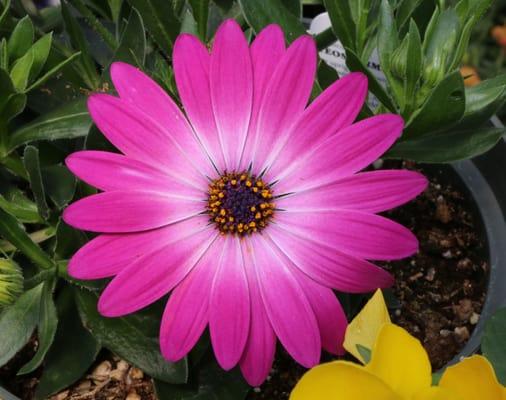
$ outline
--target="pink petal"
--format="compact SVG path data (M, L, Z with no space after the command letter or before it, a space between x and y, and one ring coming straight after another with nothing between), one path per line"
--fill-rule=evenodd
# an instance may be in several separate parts
M271 150L276 147L286 131L291 127L302 112L307 104L313 86L316 68L317 55L314 40L309 36L301 36L291 44L278 64L270 80L261 104L258 118L257 141L254 146L253 160L255 168L254 172L258 174L261 170Z
M71 154L66 160L67 167L78 177L89 184L101 190L107 191L122 190L149 190L167 193L178 194L185 197L203 200L207 197L205 191L194 187L192 182L185 182L182 178L169 175L170 171L166 172L134 159L119 154L100 151L80 151Z
M354 209L361 211L374 213L381 212L391 209L410 201L426 189L428 181L422 174L413 171L401 170L381 170L377 171L359 173L330 184L296 193L281 198L276 201L277 208L292 210L303 210L307 211L334 208Z
M248 136L242 157L239 170L244 170L248 168L252 160L253 156L254 145L258 139L257 136L262 134L258 130L258 119L260 107L267 88L275 69L285 52L285 43L284 34L281 28L277 25L272 24L264 28L255 38L250 48L253 71L253 104Z
M360 293L369 292L379 288L390 287L394 282L393 277L385 270L365 260L348 255L331 247L330 243L315 241L315 237L308 235L299 236L281 226L272 224L268 229L268 234L271 239L300 270L319 283L327 287L350 293Z
M219 171L224 171L226 168L212 106L209 79L210 56L206 47L195 36L183 33L179 35L174 45L173 58L173 64L176 83L186 114L206 151L212 159Z
M345 333L347 326L347 319L339 301L332 290L317 283L300 272L295 274L311 305L317 319L322 341L322 347L332 354L344 355L345 351L343 345Z
M349 210L341 210L337 209L313 212L296 211L292 212L277 212L276 217L276 223L285 230L300 236L311 238L319 242L326 243L331 247L353 256L366 259L385 260L392 260L407 257L415 253L418 249L418 241L411 231L401 225L383 217L372 214Z
M86 244L73 256L69 263L68 272L71 276L77 279L99 279L113 276L117 274L142 256L151 253L167 244L195 234L208 225L208 216L200 215L181 222L157 229L144 232L125 234L104 234L97 237Z
M248 284L244 267L244 263L239 240L233 237L226 237L220 264L217 269L211 293L209 319L210 337L217 360L221 367L226 370L233 368L239 361L244 349L248 335L250 320L250 301Z
M177 361L184 357L193 347L202 334L209 320L209 300L216 269L223 250L223 242L219 237L194 268L173 292L170 297L162 318L160 333L160 343L163 356L170 361Z
M244 146L250 120L253 94L253 84L251 60L247 41L240 27L235 20L229 19L221 24L216 34L211 54L210 71L210 77L211 97L216 123L228 170L237 170Z
M201 231L190 236L174 242L167 243L162 247L137 259L125 268L111 281L102 294L98 303L98 309L101 314L108 317L117 317L132 313L156 301L169 292L189 273L198 261L209 248L218 235L215 229L207 227Z
M183 148L179 146L167 127L162 126L159 121L154 119L129 103L116 97L104 94L95 94L88 98L88 108L94 122L112 144L127 156L146 163L152 163L161 168L170 170L172 174L183 177L187 180L193 180L207 188L207 180L203 172L207 166L195 164L198 159L185 152Z
M115 191L101 193L84 198L68 206L63 213L63 218L66 223L78 229L96 232L113 233L142 231L156 228L176 222L198 214L205 209L205 202L197 201L154 192L132 191Z
M252 257L245 257L245 269L247 274L251 303L251 314L250 329L248 338L240 364L241 371L248 383L252 386L258 386L264 382L271 370L276 348L276 337L266 312L262 299L258 280L255 265L252 261ZM241 241L244 255L248 250L248 245L245 241Z
M183 114L175 103L163 89L154 81L140 70L128 64L121 62L114 62L111 67L111 77L120 98L141 110L162 126L166 128L175 142L189 154L198 166L208 175L214 172L212 165L198 141L191 127Z
M314 149L308 156L296 159L278 176L273 179L280 181L275 188L277 194L288 193L321 186L351 175L372 163L390 147L401 134L403 127L403 121L400 116L388 114L382 114L358 122L342 130L338 133L330 137Z
M321 340L316 318L309 302L297 281L293 276L285 260L266 240L262 235L253 235L250 239L252 243L243 257L251 257L255 264L264 305L271 324L277 336L290 355L302 365L309 368L318 363L321 350Z
M311 103L282 141L283 147L273 151L267 163L272 164L271 169L273 174L277 174L293 161L312 149L321 142L354 122L364 103L367 93L367 78L362 73L351 73L336 81Z

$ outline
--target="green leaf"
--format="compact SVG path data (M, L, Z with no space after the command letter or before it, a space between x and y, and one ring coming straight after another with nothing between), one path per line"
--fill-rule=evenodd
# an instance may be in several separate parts
M174 12L173 8L169 6L165 0L128 0L131 6L137 9L147 30L162 51L167 54L170 54L171 49L180 29L180 22Z
M330 27L315 35L314 38L316 42L318 50L323 50L337 41L337 38L331 27Z
M7 49L7 40L3 37L0 42L0 68L3 70L7 71L9 66L9 59Z
M38 286L23 293L15 303L4 311L0 316L0 366L5 365L29 340L36 326L39 317L40 301L43 284L39 284Z
M35 399L38 400L46 399L52 394L67 387L83 376L94 361L101 347L89 332L83 327L78 314L70 287L65 286L62 290L57 299L57 315L59 322L53 343L49 350L45 359L43 372L35 393Z
M73 174L65 167L61 165L54 165L42 169L42 178L46 192L49 197L58 208L61 209L67 205L71 201L74 196L76 188L76 180Z
M318 64L317 73L317 80L322 90L326 89L328 87L333 83L339 79L339 77L336 70L328 65L324 60L320 60Z
M409 27L407 47L406 64L406 74L404 84L405 109L403 110L405 114L409 116L416 104L416 93L417 85L421 75L423 59L421 38L417 26L413 20L411 20Z
M47 280L44 284L41 298L40 309L37 333L38 333L38 348L36 353L32 360L22 367L18 373L18 376L32 372L41 365L55 337L58 322L55 305L53 299L53 280Z
M23 56L29 50L32 45L34 38L34 28L30 17L27 15L19 21L13 31L8 41L8 49L9 59L15 60Z
M80 69L85 76L85 80L91 84L93 89L99 86L100 79L96 69L95 63L90 53L88 41L86 39L80 25L76 19L72 14L67 0L61 1L61 10L65 28L65 31L69 36L71 44L74 49L78 49L81 53L79 57L79 61L82 66Z
M27 98L24 93L16 93L8 96L7 101L4 105L3 109L0 112L0 118L8 122L21 113L25 109L26 105Z
M52 32L43 36L38 40L35 43L29 50L33 55L33 61L32 66L30 72L29 80L33 80L39 75L43 68L49 55L51 47L52 41Z
M495 313L486 323L482 340L481 347L484 356L487 357L492 364L495 370L497 376L502 385L506 385L506 342L505 338L506 328L506 308L502 308Z
M39 223L43 221L38 213L37 205L30 200L18 189L15 189L8 192L4 195L0 195L0 208L13 216L21 222L26 223Z
M350 48L354 51L356 51L356 36L355 27L349 3L347 0L323 0L326 10L328 11L334 33L341 42L344 47Z
M12 134L9 141L9 152L24 144L36 141L45 140L70 139L86 136L91 126L91 120L86 107L86 99L79 99L57 109L52 112L46 114L19 129Z
M290 12L284 5L281 0L239 0L239 4L246 20L253 30L257 34L266 26L272 23L276 23L282 27L288 41L291 42L301 35L306 34L306 30L299 19Z
M16 93L15 89L9 74L4 69L0 69L0 110L2 110L5 106L8 101L10 95Z
M67 65L75 61L82 53L78 52L73 54L69 57L49 70L37 80L26 89L25 92L29 92L34 89L46 82L50 78L59 72L63 68Z
M198 366L198 375L195 380L186 385L171 385L155 379L155 389L158 399L163 400L167 399L176 400L243 400L249 392L250 388L244 381L237 369L227 372L223 370L213 360L210 360Z
M440 132L428 136L424 136L399 142L384 156L388 158L406 159L418 162L433 163L446 163L474 157L479 155L487 151L492 148L506 131L505 129L491 128L480 128L482 129L458 130L447 132Z
M434 372L432 375L432 384L433 386L437 386L439 383L442 377L443 373L441 372Z
M380 18L378 28L378 50L380 63L384 72L389 75L390 73L390 63L393 51L399 46L399 40L395 20L393 16L393 11L388 0L382 0L380 11Z
M209 0L189 0L193 13L194 18L197 24L198 29L199 37L205 42L207 38L207 24L209 12Z
M382 105L392 112L396 112L396 107L392 100L381 84L379 82L371 71L364 64L360 59L352 50L347 48L346 51L346 61L347 65L351 71L358 71L363 73L367 76L368 80L368 90L378 98Z
M11 0L7 0L3 2L3 9L0 15L0 28L1 28L6 20L8 15L9 15L9 11L11 6Z
M424 51L426 59L426 64L425 68L427 74L440 72L442 76L447 71L452 71L451 64L460 32L460 22L455 10L449 9L440 13L431 28L430 32L427 33L424 39Z
M142 67L144 65L146 42L144 25L140 13L134 8L132 8L129 18L117 49L113 58L116 61L122 61Z
M302 5L300 0L280 0L287 9L289 11L295 16L300 19L302 16Z
M464 115L456 127L467 128L478 127L485 123L502 107L506 100L506 75L503 75L484 81L473 87L465 88L466 105Z
M54 267L54 263L49 257L29 236L24 229L24 227L11 215L0 209L0 235L8 241L40 267L47 269Z
M112 17L113 20L116 24L119 20L119 17L121 12L121 8L123 3L123 0L107 0L108 2Z
M418 6L423 0L402 0L402 1L397 8L396 13L396 19L397 25L401 31L402 28L409 20Z
M23 92L27 86L30 73L34 60L34 54L29 50L25 55L16 61L12 68L10 74L13 84L17 91Z
M176 363L171 363L164 359L160 352L159 341L157 337L147 336L145 324L134 315L118 318L105 318L98 314L97 307L97 295L88 291L76 289L76 298L81 317L84 323L100 343L118 355L141 369L154 378L170 383L185 383L188 375L188 368L186 359ZM152 316L153 321L159 321L161 316Z
M71 257L81 247L85 245L88 240L86 234L82 231L73 228L68 225L62 220L60 220L57 225L56 238L55 248L54 250L55 258L60 259L67 259Z
M423 105L411 118L407 123L403 139L412 138L427 135L435 132L442 131L455 124L462 118L465 110L465 100L464 83L459 71L457 71L449 75L436 86Z
M367 365L370 362L371 358L371 353L372 355L371 349L359 344L356 345L357 350L360 354Z
M49 216L49 209L45 198L45 194L40 167L39 154L38 149L33 146L25 146L23 162L29 177L30 186L32 190L39 212L43 219L47 219Z
M391 62L394 51L399 47L399 39L392 8L388 0L382 0L380 7L378 29L378 51L379 59L382 70L386 77L393 96L399 104L403 104L403 91L404 93L402 82L398 81L393 75L391 69Z

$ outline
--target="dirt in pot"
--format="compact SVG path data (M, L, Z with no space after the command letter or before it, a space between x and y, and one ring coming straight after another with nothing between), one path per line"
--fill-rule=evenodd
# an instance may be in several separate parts
M384 265L395 277L394 293L399 302L399 307L392 314L392 321L405 328L422 342L429 355L434 370L440 369L463 349L478 321L485 299L489 273L488 254L486 246L486 238L470 195L461 188L447 182L448 175L429 171L431 183L425 193L414 201L387 214L391 218L410 228L420 240L420 251L406 263L406 260L391 262Z
M478 321L485 298L489 271L486 240L476 208L465 188L458 186L459 179L447 179L453 172L449 169L442 172L436 169L423 169L431 182L427 191L412 202L385 214L412 230L420 240L420 251L412 258L382 264L396 277L396 283L387 297L393 305L391 316L393 321L405 328L420 340L428 352L434 369L439 369L462 350ZM152 400L156 399L150 378L106 352L84 378L70 388L52 397L52 400L79 399L109 399ZM253 389L248 396L247 400L287 400L290 392L305 371L279 346L271 374L261 387ZM11 387L21 398L29 400L38 377L32 375L17 381L16 387ZM384 165L384 168L399 168L398 164ZM6 366L0 370L0 377L6 374ZM322 362L331 360L330 356L324 355ZM414 165L404 164L405 168L414 169ZM9 364L12 372L13 364Z
M413 231L420 241L420 251L412 258L381 264L395 276L396 283L387 297L394 306L390 311L393 322L403 327L420 340L428 353L434 370L440 369L464 348L478 321L485 299L489 273L488 254L486 247L486 238L476 206L466 188L459 186L460 181L449 167L442 170L428 167L421 171L431 180L428 189L413 201L384 215L400 223ZM280 352L268 381L250 393L248 400L284 400L289 398L290 391L305 371L288 356ZM388 163L381 168L400 168L398 163ZM405 162L402 168L417 169L414 165Z

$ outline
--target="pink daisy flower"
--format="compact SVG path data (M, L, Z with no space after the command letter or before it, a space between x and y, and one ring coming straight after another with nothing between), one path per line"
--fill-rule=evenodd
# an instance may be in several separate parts
M149 77L129 64L113 63L110 73L119 97L96 93L89 98L88 109L96 125L123 154L95 151L76 152L68 157L67 165L79 178L103 191L72 204L64 212L64 221L79 229L102 233L78 251L70 262L69 273L78 280L114 277L100 297L98 307L103 316L114 317L135 312L171 292L161 323L160 338L162 354L170 361L179 360L190 351L208 325L216 359L225 370L238 364L250 385L262 384L271 369L277 337L291 356L306 368L318 364L322 347L332 353L340 353L347 320L332 289L355 293L390 286L393 280L387 272L367 260L399 259L415 253L419 244L413 234L402 226L376 214L411 200L427 186L426 178L415 172L396 170L359 172L386 151L400 135L404 124L398 115L379 115L354 123L367 95L367 79L356 72L336 81L307 107L315 75L317 54L314 41L308 36L299 37L286 49L283 32L274 24L261 31L250 47L236 21L228 20L219 27L211 52L195 36L180 34L174 48L173 61L176 81L184 111Z

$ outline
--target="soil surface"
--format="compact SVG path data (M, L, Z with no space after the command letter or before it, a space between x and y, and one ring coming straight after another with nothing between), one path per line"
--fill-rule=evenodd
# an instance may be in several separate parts
M434 370L441 368L463 348L478 321L485 298L489 267L484 235L476 209L464 188L458 188L442 174L437 171L426 170L431 182L429 188L414 201L384 215L410 228L420 240L420 251L412 258L382 264L396 277L396 284L386 296L391 312L392 320L420 339L429 354ZM86 376L70 388L52 397L51 400L104 399L156 400L150 378L111 354L104 352ZM278 348L276 359L271 373L264 385L251 391L246 400L287 400L290 392L305 370L291 359L282 348ZM37 372L25 378L13 380L11 389L25 400L30 400L38 379ZM7 365L0 370L0 381L13 374L34 352L34 339L30 344ZM359 306L366 301L366 297L357 297ZM331 360L330 355L324 355L321 362ZM385 168L396 168L400 165L386 165ZM412 165L406 164L402 167L413 169Z
M384 215L411 229L420 241L420 251L411 258L381 264L395 276L396 284L386 296L393 322L403 327L420 340L428 353L434 370L438 370L462 350L478 321L485 298L489 270L486 239L476 207L466 189L454 187L454 182L438 170L428 169L422 172L431 179L428 189L415 200ZM305 371L285 353L279 350L273 371L267 382L250 393L247 400L287 400L290 392ZM415 169L414 165L407 163L402 168ZM399 168L398 164L382 166L384 168Z

